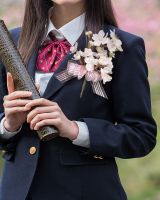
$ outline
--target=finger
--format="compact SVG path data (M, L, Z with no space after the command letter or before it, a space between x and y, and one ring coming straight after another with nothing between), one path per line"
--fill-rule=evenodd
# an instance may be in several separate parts
M41 98L33 100L25 106L28 108L28 107L32 108L30 107L43 106L48 106L57 105L57 103L53 102L43 98Z
M23 98L27 98L32 96L32 92L28 91L16 91L4 97L4 101L7 100L9 101Z
M43 120L39 122L35 125L34 130L38 130L43 127L46 126L51 125L49 126L54 126L58 128L58 126L61 122L60 119L46 119L48 120Z
M25 107L15 107L13 108L9 108L5 109L5 115L7 116L13 114L17 113L15 114L28 111Z
M34 129L35 125L41 121L49 119L55 119L60 118L60 114L56 112L52 113L45 113L36 115L31 121L30 124L30 128L33 129Z
M28 114L27 118L27 122L30 123L31 121L37 114L46 113L56 112L57 110L55 106L47 106L45 107L38 107L34 109Z
M8 93L10 94L15 91L15 88L13 79L12 74L8 72L7 75L7 85Z
M17 99L19 100L5 101L3 104L4 108L20 107L24 106L22 107L26 106L25 105L31 101L32 100L25 100Z

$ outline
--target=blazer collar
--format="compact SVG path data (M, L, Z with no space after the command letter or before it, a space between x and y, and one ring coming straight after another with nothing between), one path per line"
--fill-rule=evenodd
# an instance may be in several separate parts
M56 77L56 73L57 74L62 71L66 69L68 61L72 59L74 55L69 53L65 58L56 71L52 76L43 95L42 97L45 98L49 99L52 96L64 86L68 81L64 83L60 82ZM33 79L35 82L35 75L36 67L35 69L36 63L36 62L38 55L38 51L37 51L33 53L28 63L27 68L28 71L30 75ZM78 49L81 50L79 49L83 50L86 46L86 39L85 32L83 32L79 38L77 42L78 42Z

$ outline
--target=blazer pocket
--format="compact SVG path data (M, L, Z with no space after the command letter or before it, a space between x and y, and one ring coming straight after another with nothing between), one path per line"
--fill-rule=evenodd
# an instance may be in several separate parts
M62 151L61 149L60 156L60 161L62 165L73 165L71 166L76 165L97 165L106 164L112 160L113 162L114 158L104 158L101 156L96 155L94 156L85 155L83 152L73 149L63 149Z

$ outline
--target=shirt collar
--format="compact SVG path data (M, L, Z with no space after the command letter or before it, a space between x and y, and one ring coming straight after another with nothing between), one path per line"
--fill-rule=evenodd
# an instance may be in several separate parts
M53 31L56 38L60 40L65 38L72 46L74 45L84 30L85 26L85 13L83 13L83 14L79 16L63 26L59 29L56 29L54 25L50 19L49 22L46 38L47 38L48 35L50 31Z

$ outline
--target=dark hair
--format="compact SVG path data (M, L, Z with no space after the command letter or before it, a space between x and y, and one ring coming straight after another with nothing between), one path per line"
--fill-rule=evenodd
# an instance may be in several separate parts
M48 19L48 13L49 9L53 6L53 2L50 0L26 0L26 4L24 17L21 34L20 37L18 46L23 59L25 63L27 63L33 51L37 50L47 29ZM107 24L112 25L117 27L117 22L115 17L111 0L86 0L86 5L85 9L86 13L86 28L89 30L94 32L98 30L105 24Z

